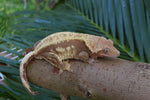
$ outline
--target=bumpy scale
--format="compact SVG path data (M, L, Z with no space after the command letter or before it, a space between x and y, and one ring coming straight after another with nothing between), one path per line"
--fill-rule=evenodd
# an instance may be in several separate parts
M110 57L116 57L120 55L120 52L113 46L113 42L109 39L107 40L106 38L92 35L79 33L69 32L59 32L48 36L42 40L37 43L33 51L29 52L23 59L20 65L20 73L22 81L23 84L28 91L33 95L34 95L38 92L35 92L31 90L27 80L26 71L26 67L28 63L33 59L31 58L39 59L43 59L50 63L55 67L57 67L60 71L61 74L64 70L71 71L69 63L65 60L71 59L75 59L80 60L87 62L88 62L89 58L94 58L107 56Z

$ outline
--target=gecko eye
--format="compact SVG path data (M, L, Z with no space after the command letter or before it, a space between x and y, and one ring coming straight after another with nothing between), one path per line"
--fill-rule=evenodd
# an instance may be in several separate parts
M107 48L105 48L104 51L105 54L109 53L110 50Z

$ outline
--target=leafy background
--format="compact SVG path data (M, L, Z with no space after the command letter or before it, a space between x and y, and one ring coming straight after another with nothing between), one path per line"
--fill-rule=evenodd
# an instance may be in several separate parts
M33 89L41 91L41 94L37 96L33 96L26 92L24 88L21 83L19 75L19 62L18 60L22 58L22 54L26 49L31 47L35 42L55 32L66 31L78 32L91 34L101 36L112 39L117 49L120 50L121 54L119 57L125 59L133 61L150 62L150 29L150 0L89 0L63 0L61 1L57 0L53 0L57 3L52 10L48 7L44 7L46 6L48 1L44 0L40 3L41 9L36 12L36 1L32 0L27 2L27 9L23 11L24 2L19 0L13 0L15 1L7 0L9 1L0 0L1 4L0 5L0 51L6 50L14 55L12 56L18 56L17 60L13 60L0 56L0 62L8 65L0 65L0 71L6 76L5 81L7 85L0 85L0 99L4 100L8 98L11 100L48 100L46 99L55 100L59 100L59 94L36 86L32 85ZM72 100L78 100L80 99L72 96ZM16 51L20 49L24 49L21 53ZM17 50L11 50L16 46Z

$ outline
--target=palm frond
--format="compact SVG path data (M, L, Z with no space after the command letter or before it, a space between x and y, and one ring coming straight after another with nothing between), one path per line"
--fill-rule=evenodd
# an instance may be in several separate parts
M15 34L21 34L22 37L25 36L26 40L31 40L33 37L32 42L34 42L45 37L46 36L52 33L62 31L74 31L78 32L94 34L99 35L103 35L98 33L100 33L100 31L98 29L81 16L79 14L72 10L71 9L67 10L69 8L66 6L64 6L57 9L55 11L45 12L31 12L29 11L19 12L15 15L19 16L26 13L30 16L28 17L19 17L17 20L17 24L14 26L15 30ZM27 34L30 34L30 36L25 35ZM60 11L60 9L64 9ZM35 17L32 17L33 16ZM24 31L25 30L27 31Z
M150 2L146 0L143 1L139 0L136 1L132 0L70 0L69 2L68 0L68 5L83 16L88 20L102 32L107 37L113 40L116 45L124 52L130 56L133 60L138 61L145 61L150 62L150 54L149 50L150 46L149 44L150 42L149 37L150 39L150 29L149 25L150 15L150 8L148 5Z

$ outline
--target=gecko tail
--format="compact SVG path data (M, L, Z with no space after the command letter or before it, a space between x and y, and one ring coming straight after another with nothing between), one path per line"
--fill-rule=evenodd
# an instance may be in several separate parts
M34 56L34 51L29 52L26 56L25 54L25 56L22 60L21 64L20 65L20 75L22 82L24 86L27 90L27 91L33 95L39 94L39 92L37 91L33 92L35 91L32 91L30 86L29 85L26 73L28 63L29 63Z

